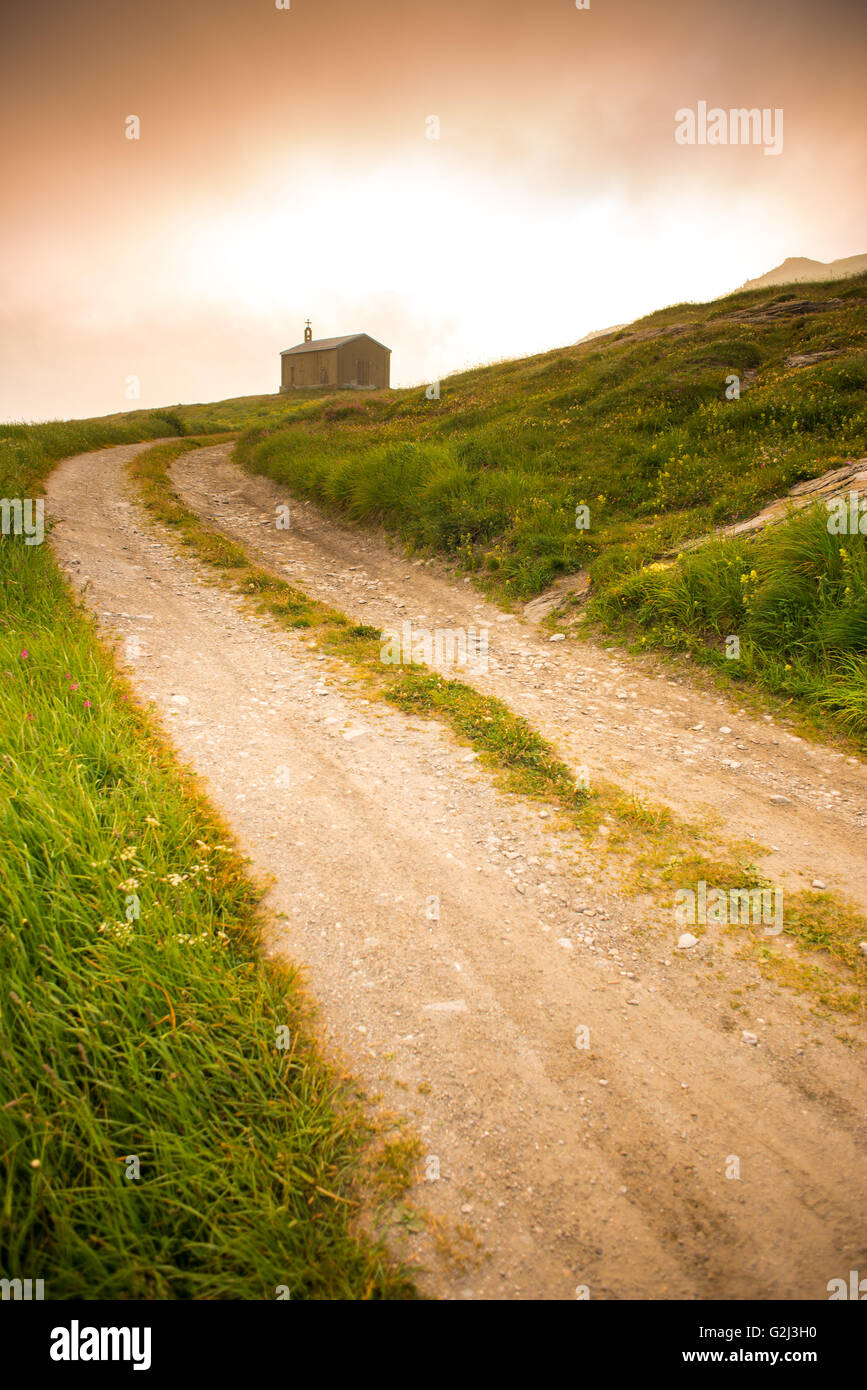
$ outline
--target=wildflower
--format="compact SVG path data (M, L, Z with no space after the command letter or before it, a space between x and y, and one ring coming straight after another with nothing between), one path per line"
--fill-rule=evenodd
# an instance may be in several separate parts
M71 690L74 691L78 689L78 683L73 683L70 687Z
M122 942L129 942L132 936L132 923L125 921L112 923L106 922L101 923L98 929L99 934L104 934Z
M126 847L121 851L120 856L121 860L127 861L135 857L137 850L136 846L132 845Z
M158 827L160 823L155 817L151 816L147 816L145 819L145 824Z
M91 702L88 698L84 702L84 707L86 708L90 708L91 706Z
M21 655L22 659L27 659L29 654L27 650L25 649L21 651Z

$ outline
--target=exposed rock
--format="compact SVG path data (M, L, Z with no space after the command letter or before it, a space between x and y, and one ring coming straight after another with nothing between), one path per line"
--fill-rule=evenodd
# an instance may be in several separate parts
M867 489L867 457L826 472L815 478L805 480L793 486L785 497L774 500L753 517L683 543L677 552L671 551L669 555L696 550L714 539L726 539L761 531L767 526L785 520L794 512L821 500L828 501L847 494L851 490Z
M825 359L838 355L838 351L819 351L811 353L794 354L785 359L785 366L791 368L803 368L814 364Z
M793 298L759 305L755 308L745 308L721 315L709 321L714 324L727 322L750 323L774 322L783 319L821 313L829 313L845 305L845 301L838 299L831 299L816 301Z
M551 614L567 596L574 594L582 598L588 595L590 587L590 579L587 570L581 570L576 573L562 577L537 597L525 604L522 611L525 618L534 623Z

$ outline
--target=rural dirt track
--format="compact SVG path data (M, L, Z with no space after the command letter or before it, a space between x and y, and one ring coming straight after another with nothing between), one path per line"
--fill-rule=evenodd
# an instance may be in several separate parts
M489 658L487 674L461 669L459 678L504 700L550 740L570 766L589 768L589 776L607 775L627 789L668 805L683 816L713 817L732 838L751 836L769 851L758 860L770 881L791 889L808 887L817 876L867 911L867 765L837 750L813 745L766 716L748 716L717 695L699 692L655 663L583 642L550 643L548 633L503 613L468 584L454 581L443 564L408 560L375 531L341 526L310 503L295 502L272 480L238 471L230 461L231 445L223 445L180 459L172 475L187 505L248 547L311 595L332 603L357 621L399 630L403 621L428 629L489 625ZM290 530L275 529L275 505L291 504Z
M365 701L340 667L311 651L303 637L256 617L143 516L123 466L142 446L122 446L64 461L48 481L47 504L57 554L110 636L139 639L129 676L231 824L258 872L273 878L267 901L277 917L271 946L305 966L325 1037L380 1104L411 1119L426 1155L439 1159L439 1181L420 1181L410 1197L442 1222L447 1249L424 1230L403 1237L424 1266L422 1289L446 1298L574 1298L579 1285L594 1298L827 1298L826 1284L865 1264L864 1068L861 1043L840 1040L841 1024L813 1017L806 999L765 984L749 962L708 949L698 958L673 951L679 927L617 896L598 851L527 803L498 791L464 748L440 726ZM652 671L587 644L551 643L433 567L407 561L374 534L342 528L262 479L240 474L220 445L182 457L173 473L186 502L313 594L374 625L492 626L490 670L471 679L529 717L570 760L688 810L710 804L728 827L774 845L772 878L803 884L816 874L863 902L865 769ZM292 504L290 530L274 530L275 502ZM589 1029L589 1050L575 1046L578 1028ZM736 1155L741 1179L725 1177Z

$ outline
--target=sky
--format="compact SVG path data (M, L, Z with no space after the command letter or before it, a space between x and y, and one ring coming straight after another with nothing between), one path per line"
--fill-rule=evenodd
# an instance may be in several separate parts
M392 348L392 385L427 383L474 364L544 351L671 303L712 298L796 255L827 260L867 252L867 5L857 0L591 0L581 9L571 0L287 0L96 0L6 0L0 15L0 420L63 418L277 391L280 350L301 341L308 316L316 338L364 331ZM698 107L779 111L780 152L765 153L767 143L679 143L675 132Z

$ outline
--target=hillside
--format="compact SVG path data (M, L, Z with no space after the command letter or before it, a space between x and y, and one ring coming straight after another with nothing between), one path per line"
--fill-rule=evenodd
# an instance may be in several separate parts
M867 274L842 282L742 291L707 304L677 304L593 339L528 358L490 364L443 379L433 400L423 387L366 394L314 390L299 396L266 396L124 414L91 424L56 426L72 444L76 429L119 440L155 433L242 432L236 453L245 466L356 521L381 524L412 548L454 560L504 604L524 603L570 575L586 574L591 584L579 618L621 632L638 646L688 653L742 684L757 685L863 741L867 735L867 565L864 536L829 537L823 511L813 508L769 534L722 541L669 565L679 547L715 529L743 521L798 484L867 455ZM0 462L20 445L34 448L40 431L8 425L0 442ZM732 659L729 636L738 636L740 655Z
M591 342L459 374L441 382L439 399L428 400L424 388L369 395L326 395L178 410L191 428L238 427L246 410L261 416L239 442L244 465L358 521L381 523L414 548L449 555L505 601L528 600L563 575L586 570L592 582L589 615L610 627L625 626L640 643L690 650L736 679L754 681L864 737L864 653L867 642L867 577L863 537L831 538L813 509L801 514L792 531L713 546L666 572L649 568L689 540L746 517L802 481L867 454L867 275L844 284L816 284L790 291L744 291L709 304L672 306ZM726 659L724 638L739 635L740 657Z

